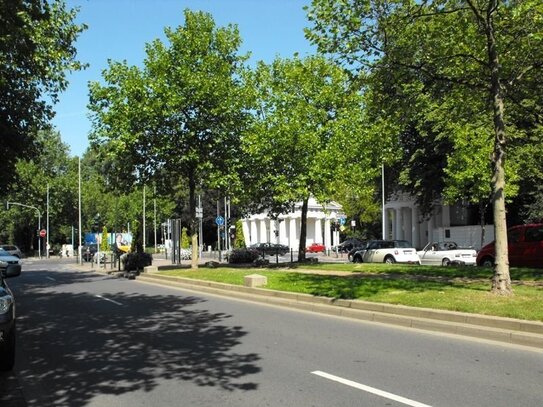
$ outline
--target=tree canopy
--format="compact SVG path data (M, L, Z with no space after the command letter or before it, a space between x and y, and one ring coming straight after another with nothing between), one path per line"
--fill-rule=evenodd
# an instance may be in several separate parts
M95 82L90 85L90 108L93 113L93 129L91 140L94 145L107 145L106 152L114 157L119 170L124 176L124 182L170 181L170 187L183 182L188 186L193 250L193 267L197 267L197 231L195 217L195 193L197 189L207 186L228 190L235 179L229 179L229 168L235 164L239 143L239 136L248 115L245 106L246 97L241 75L246 57L238 54L241 40L236 26L218 27L209 13L184 10L185 24L175 29L165 28L167 43L157 40L146 45L147 58L143 62L143 67L129 66L124 62L111 62L104 74L105 85Z
M506 177L513 186L519 176L514 166L506 166L506 154L522 154L522 150L514 150L514 146L541 134L541 84L534 83L542 68L543 48L540 44L543 30L543 6L541 2L530 0L505 1L491 0L412 1L408 0L355 0L338 2L330 0L314 0L307 12L313 26L306 34L324 52L330 53L340 63L352 71L355 78L364 80L363 85L372 90L372 104L375 114L399 125L400 131L396 136L400 147L402 136L411 135L422 141L425 137L430 138L428 146L441 146L441 185L436 186L452 197L468 193L470 198L481 199L487 192L493 204L496 235L496 261L493 291L506 294L511 290L507 257L506 214L505 205L506 193L515 194L515 188L506 188ZM410 161L411 165L419 165L422 142L418 142ZM531 170L539 171L537 163Z
M0 2L0 142L2 146L0 150L0 192L8 190L16 177L15 165L19 159L29 159L38 155L40 146L35 136L38 130L46 128L54 114L53 104L57 102L59 93L65 90L68 83L65 72L82 69L82 65L76 58L75 42L79 34L85 29L85 25L76 25L74 21L77 11L67 9L63 0L44 1L40 0L12 0Z

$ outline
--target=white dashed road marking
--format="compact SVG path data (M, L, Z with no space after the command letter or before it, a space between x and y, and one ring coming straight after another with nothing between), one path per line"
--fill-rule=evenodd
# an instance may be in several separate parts
M431 407L431 406L384 391L352 381L320 371L314 371L310 373L342 384L377 395L409 406L416 407Z
M95 295L95 297L102 299L109 302L113 303L117 305L122 306L123 304L118 302L104 297L100 295Z

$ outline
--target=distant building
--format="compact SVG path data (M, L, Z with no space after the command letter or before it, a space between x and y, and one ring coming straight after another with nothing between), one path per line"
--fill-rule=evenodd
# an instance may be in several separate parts
M291 249L298 250L301 225L301 214L302 202L296 204L293 212L286 214L279 215L276 220L272 219L265 213L252 215L242 220L243 230L246 246L257 243L278 243L286 245ZM333 222L337 222L342 214L342 206L337 203L333 202L323 205L317 202L314 198L310 198L308 204L306 245L308 246L313 243L323 243L327 249L339 243L339 231L332 231L331 227Z
M407 240L416 248L422 249L429 241L453 241L462 246L471 246L478 250L481 248L481 239L482 229L479 223L478 214L469 206L459 204L453 205L436 205L433 214L427 217L423 218L414 198L408 194L400 193L394 195L384 204L385 239L396 239ZM296 204L293 212L287 214L279 215L277 220L273 220L265 213L252 215L242 220L243 230L246 245L269 242L283 244L294 250L298 250L301 224L301 212L302 202ZM323 206L314 199L310 198L308 208L307 231L306 246L315 243L323 243L328 250L339 243L339 231L332 231L331 225L343 217L342 206L336 202L332 202ZM486 225L485 232L484 245L494 240L494 225Z
M421 219L420 212L413 197L407 194L396 194L385 204L385 238L390 239L401 239L410 241L414 247L421 248L431 241L454 241L462 246L471 246L478 250L481 248L481 239L482 229L479 223L478 214L472 207L460 204L452 205L436 205L433 214L427 218ZM494 240L494 225L486 225L485 232L484 245Z

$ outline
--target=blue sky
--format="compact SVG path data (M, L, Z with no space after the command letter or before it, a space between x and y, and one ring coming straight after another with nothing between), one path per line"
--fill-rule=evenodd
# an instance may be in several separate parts
M77 21L88 24L88 29L82 33L76 44L79 60L90 64L90 68L69 75L70 84L67 91L60 95L60 101L55 107L57 114L52 123L61 134L62 140L69 145L71 155L80 156L88 146L88 135L91 125L87 116L88 92L87 82L101 79L101 73L107 66L107 59L118 61L126 60L130 65L141 65L145 56L144 45L156 38L164 39L163 31L165 27L176 27L183 24L183 10L187 8L194 10L201 10L211 13L217 25L224 26L231 23L238 25L243 42L240 53L251 52L251 65L260 60L271 62L276 56L292 57L296 51L303 57L314 53L314 49L304 37L303 29L309 26L303 7L309 4L311 0L67 0L67 5L71 8L79 6L80 10Z

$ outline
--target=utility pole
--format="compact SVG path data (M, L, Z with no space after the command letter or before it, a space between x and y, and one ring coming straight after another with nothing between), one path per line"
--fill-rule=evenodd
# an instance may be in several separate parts
M145 184L143 187L143 249L145 253L146 241L146 193Z
M46 258L49 258L49 184L47 184L47 206L46 235ZM72 245L73 243L73 237L72 239Z

